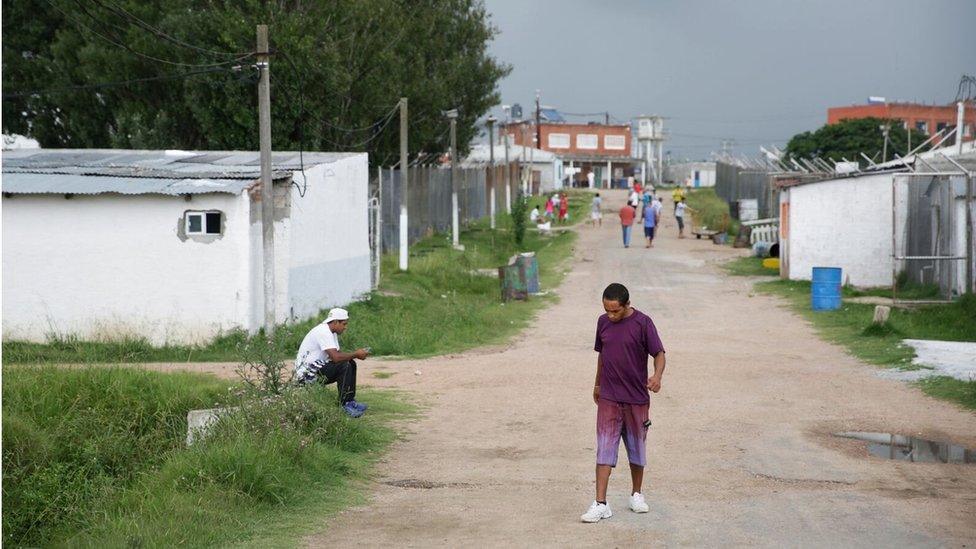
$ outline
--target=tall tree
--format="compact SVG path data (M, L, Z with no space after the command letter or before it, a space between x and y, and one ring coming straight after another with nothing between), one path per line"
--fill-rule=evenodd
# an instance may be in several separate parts
M480 0L156 0L3 0L3 130L36 137L44 147L93 147L219 149L256 149L258 145L254 57L255 25L268 23L272 45L272 136L275 149L365 150L384 163L395 159L398 143L394 106L401 95L410 99L410 153L445 151L447 123L440 113L450 108L459 108L458 142L467 145L477 132L475 121L500 100L495 85L511 69L487 54L487 46L497 32ZM123 85L101 85L136 80Z
M864 163L860 152L880 163L884 144L884 137L880 126L889 125L888 159L892 159L896 153L903 156L908 152L908 132L899 121L875 118L848 119L834 124L826 125L813 132L803 132L792 137L785 148L787 156L795 158L812 158L817 157L839 161L843 158ZM921 144L929 137L911 128L911 141L913 149Z

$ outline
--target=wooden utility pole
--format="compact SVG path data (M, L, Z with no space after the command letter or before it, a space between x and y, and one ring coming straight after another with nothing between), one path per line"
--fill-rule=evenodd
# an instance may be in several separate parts
M400 238L399 247L399 268L405 272L408 268L408 211L407 207L408 171L408 102L406 97L401 97L400 102L400 193L401 198L399 234Z
M260 75L258 90L260 159L262 215L263 275L264 309L264 323L265 335L270 338L274 334L275 322L275 315L274 222L274 197L272 173L269 55L268 25L258 25L256 31L257 42L256 57Z
M511 212L511 167L509 157L509 135L507 130L508 126L506 123L504 138L504 156L505 164L506 212L510 214Z

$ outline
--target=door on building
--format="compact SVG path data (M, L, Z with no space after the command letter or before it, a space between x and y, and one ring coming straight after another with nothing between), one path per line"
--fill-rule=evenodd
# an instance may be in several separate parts
M700 186L701 182L700 181L700 171L695 170L697 171L694 171L693 184L695 188L701 187Z

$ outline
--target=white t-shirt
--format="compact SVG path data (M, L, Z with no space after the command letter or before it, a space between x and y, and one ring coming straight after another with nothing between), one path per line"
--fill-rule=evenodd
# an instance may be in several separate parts
M339 350L339 345L338 336L332 332L328 325L324 323L321 323L310 330L301 343L295 362L296 366L296 372L302 370L304 365L308 365L317 361L330 362L329 356L324 350L331 349Z
M686 208L686 204L682 202L679 202L676 206L675 213L675 217L683 217Z
M638 204L640 200L640 196L636 191L632 191L629 197L629 203L632 205L636 205Z
M530 219L533 223L537 220L540 215L539 209L534 207L530 214Z
M654 209L655 215L659 215L662 208L663 207L661 202L655 198L652 202L651 205Z

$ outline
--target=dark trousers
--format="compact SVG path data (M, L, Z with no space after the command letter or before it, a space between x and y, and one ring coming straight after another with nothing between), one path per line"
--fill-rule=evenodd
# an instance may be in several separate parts
M349 360L336 363L329 362L324 364L319 372L319 379L323 384L337 383L339 399L339 404L344 404L355 399L356 387L356 376L357 366L354 360Z

